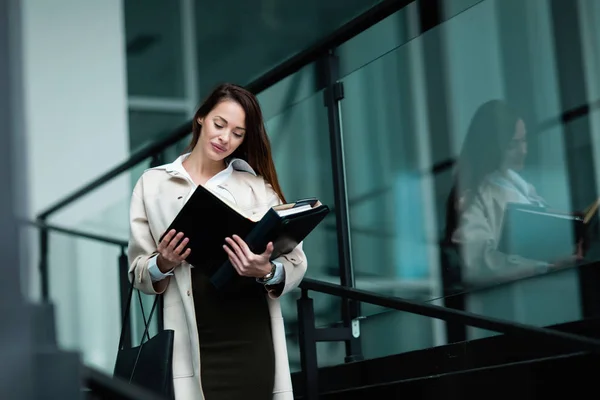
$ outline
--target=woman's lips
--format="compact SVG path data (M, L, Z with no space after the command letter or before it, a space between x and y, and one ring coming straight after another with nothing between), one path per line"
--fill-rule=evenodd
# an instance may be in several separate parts
M213 148L216 152L222 153L227 151L226 148L223 147L219 145L212 143L211 144Z

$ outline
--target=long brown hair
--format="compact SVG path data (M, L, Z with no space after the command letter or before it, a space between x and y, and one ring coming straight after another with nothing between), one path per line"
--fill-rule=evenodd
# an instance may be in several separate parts
M192 131L193 135L186 152L193 150L197 143L201 133L201 126L197 119L205 118L221 101L232 100L239 104L245 110L245 118L246 132L243 142L230 157L244 159L254 170L258 175L263 177L272 187L281 200L285 203L286 201L279 183L272 156L270 142L264 125L263 116L258 101L254 95L243 87L229 83L225 83L216 87L213 91L205 100L194 115Z
M446 239L450 238L457 227L461 212L473 199L477 194L480 186L489 174L501 167L504 155L510 143L514 136L519 116L507 103L501 100L492 100L485 103L478 108L469 126L457 164L455 176L455 182L446 203Z

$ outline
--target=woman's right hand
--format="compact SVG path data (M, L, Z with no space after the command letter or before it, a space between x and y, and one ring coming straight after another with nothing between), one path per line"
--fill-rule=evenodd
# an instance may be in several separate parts
M183 231L178 233L174 230L170 230L163 238L158 247L157 266L161 272L165 273L170 271L179 265L188 257L191 252L190 248L184 250L190 239L184 237Z

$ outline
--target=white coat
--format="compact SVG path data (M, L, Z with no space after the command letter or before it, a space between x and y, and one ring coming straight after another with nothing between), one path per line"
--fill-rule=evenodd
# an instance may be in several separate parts
M148 260L157 254L158 240L181 209L193 188L192 184L173 168L173 163L147 170L138 181L133 192L130 209L130 238L128 254L130 279L134 279L135 287L148 294L164 294L164 328L174 330L175 334L173 362L173 371L176 400L197 400L203 398L201 376L201 357L191 281L191 266L184 262L174 270L174 275L153 284L148 269ZM279 298L299 285L307 269L307 261L300 245L291 252L275 260L284 265L285 279L278 292L264 290L268 300L275 357L275 376L273 392L273 400L292 400L293 396L283 321ZM264 179L245 172L235 170L218 188L228 192L235 201L237 208L247 216L255 219L265 214L272 206L282 203L271 186L265 183Z

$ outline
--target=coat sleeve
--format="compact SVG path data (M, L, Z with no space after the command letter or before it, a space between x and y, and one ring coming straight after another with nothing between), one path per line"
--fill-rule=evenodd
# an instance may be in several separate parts
M285 294L296 288L301 282L307 270L307 260L304 252L302 249L302 242L298 246L289 253L283 255L274 260L282 264L284 269L284 278L280 283L266 286L270 298L277 298L284 294ZM268 204L269 208L283 203L282 202L270 185L267 184L267 188Z
M134 287L147 294L159 294L165 291L169 282L170 276L160 281L153 283L148 268L149 260L158 254L156 245L151 232L144 202L143 189L143 176L137 183L133 192L130 205L130 237L128 247L129 275L129 280L133 279Z

